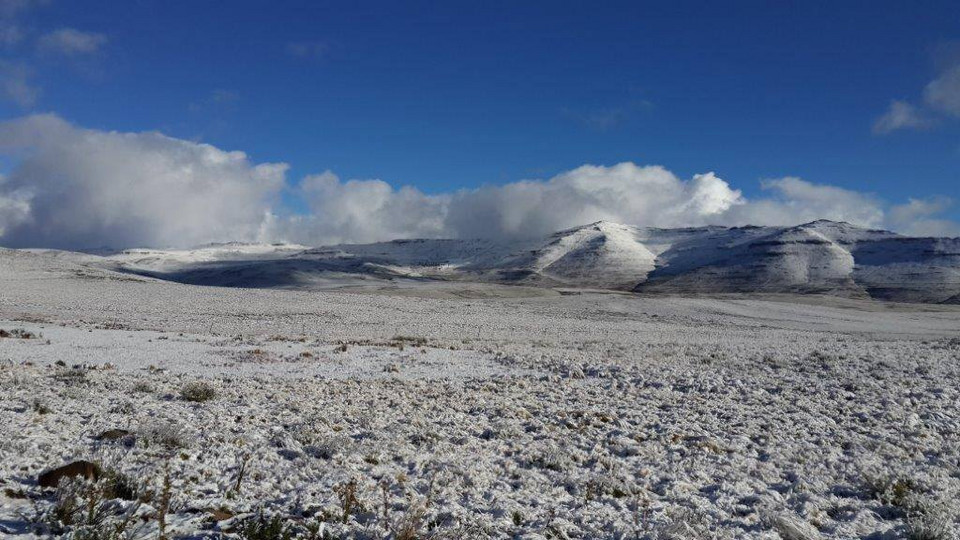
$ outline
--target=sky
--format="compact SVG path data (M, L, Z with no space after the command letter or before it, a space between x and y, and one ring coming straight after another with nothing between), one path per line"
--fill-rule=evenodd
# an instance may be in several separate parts
M650 226L793 224L820 217L918 235L960 235L960 35L960 2L508 2L132 1L0 0L0 245L74 248L178 245L227 240L284 240L312 244L383 240L413 236L531 236L600 219Z

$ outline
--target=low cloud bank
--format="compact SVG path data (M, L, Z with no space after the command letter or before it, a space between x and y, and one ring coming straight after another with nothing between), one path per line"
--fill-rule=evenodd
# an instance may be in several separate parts
M510 238L536 236L599 220L658 227L717 225L791 225L821 218L921 235L960 235L959 224L939 217L952 204L949 199L917 200L893 206L873 195L789 177L764 181L764 196L752 200L711 172L683 179L661 166L641 166L627 162L607 167L585 165L545 180L530 180L435 195L408 186L397 189L380 180L342 180L330 171L305 177L293 188L286 187L286 163L254 164L243 152L229 152L207 145L168 137L159 133L118 133L79 128L54 115L37 115L0 123L0 153L17 163L7 176L0 176L0 246L19 247L90 248L94 247L187 246L223 241L290 241L311 245L421 237L477 237ZM286 188L305 202L309 213L293 215L283 212L279 196Z
M0 152L19 162L0 182L0 244L8 246L71 248L190 245L231 238L250 239L257 235L284 184L286 164L252 164L243 152L225 152L212 146L171 138L158 133L117 133L78 128L53 115L38 115L0 124Z

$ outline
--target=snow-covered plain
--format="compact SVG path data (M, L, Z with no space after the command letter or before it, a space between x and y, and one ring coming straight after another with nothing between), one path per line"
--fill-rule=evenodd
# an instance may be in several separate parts
M887 303L820 296L743 296L686 297L448 282L354 293L183 285L111 270L98 259L57 252L0 251L0 327L12 335L0 339L0 535L25 538L84 532L82 526L61 527L51 515L69 494L38 487L37 473L79 459L95 461L136 481L141 501L100 501L109 524L130 516L127 532L155 539L162 520L167 537L236 537L262 512L305 534L309 528L329 538L956 538L960 508L960 307ZM181 390L200 381L212 386L216 396L201 402L186 400ZM112 441L96 437L116 428L131 432Z

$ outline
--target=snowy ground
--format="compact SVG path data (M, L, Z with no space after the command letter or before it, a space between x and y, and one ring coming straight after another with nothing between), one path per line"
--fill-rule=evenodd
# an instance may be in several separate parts
M0 337L0 535L25 538L99 530L128 517L125 534L156 538L162 523L168 537L254 537L249 523L279 515L283 526L324 538L955 538L960 520L960 309L818 298L654 298L592 292L513 297L507 287L447 284L436 296L426 287L400 291L409 296L193 287L82 269L52 257L15 256L0 259L0 330L24 329L34 337ZM127 478L133 501L94 495L75 482L56 492L36 485L38 472L82 458ZM181 391L199 380L214 388L212 400L186 400ZM131 432L111 441L96 438L112 428ZM73 517L72 527L58 522L56 511ZM80 510L70 513L63 506L79 501Z

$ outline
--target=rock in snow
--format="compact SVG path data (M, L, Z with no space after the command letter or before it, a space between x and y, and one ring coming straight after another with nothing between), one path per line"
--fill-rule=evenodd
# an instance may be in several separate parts
M66 478L71 478L79 476L87 479L94 480L98 479L101 473L99 466L89 461L79 460L41 473L38 477L38 484L42 487L49 487L53 488L57 487L61 479Z

